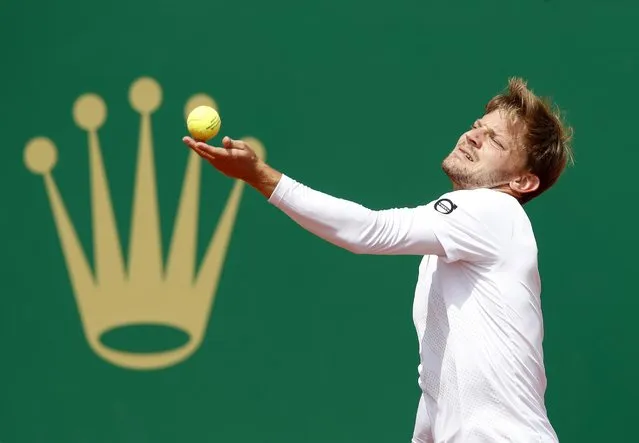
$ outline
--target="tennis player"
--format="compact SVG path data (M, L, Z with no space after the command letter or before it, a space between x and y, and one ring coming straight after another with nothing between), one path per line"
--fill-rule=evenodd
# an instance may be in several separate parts
M523 206L552 187L572 157L569 131L550 102L535 95L520 78L509 79L507 88L488 102L483 115L472 123L443 161L442 167L452 183L452 189L432 201L415 207L372 210L359 204L314 190L263 162L245 142L224 137L222 147L215 147L184 137L183 142L225 175L245 181L303 228L337 246L357 254L416 255L422 257L414 295L413 316L419 342L418 383L421 389L412 443L558 443L558 437L548 417L545 402L546 380L542 345L543 327L536 239Z

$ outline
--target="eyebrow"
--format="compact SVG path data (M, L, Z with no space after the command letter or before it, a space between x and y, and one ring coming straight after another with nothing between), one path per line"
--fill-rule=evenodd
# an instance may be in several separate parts
M497 133L492 129L493 128L487 127L489 135L495 139L495 142L503 148L504 148L503 142L500 140L504 140L502 136L499 141L497 138L498 137L502 135ZM485 126L479 119L474 122L480 127L485 127Z

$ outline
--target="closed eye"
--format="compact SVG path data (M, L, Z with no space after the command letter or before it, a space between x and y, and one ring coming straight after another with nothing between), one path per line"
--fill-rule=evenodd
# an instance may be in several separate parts
M500 149L505 150L505 148L503 144L494 137L491 137L491 138L494 142Z
M491 129L489 131L489 136L492 141L502 150L506 150L504 146L501 142L497 140L495 132ZM475 129L483 126L479 120L477 120L471 125L471 129Z

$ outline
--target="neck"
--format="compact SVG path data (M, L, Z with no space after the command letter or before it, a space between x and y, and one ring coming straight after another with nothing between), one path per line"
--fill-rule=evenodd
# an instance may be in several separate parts
M451 181L453 191L461 190L480 189L489 189L504 193L511 196L519 201L519 194L513 190L509 185L509 182L501 183L491 186L477 186L475 187L461 184L455 181Z

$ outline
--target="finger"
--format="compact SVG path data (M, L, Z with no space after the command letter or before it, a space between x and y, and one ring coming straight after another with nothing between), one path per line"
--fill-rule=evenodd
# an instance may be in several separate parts
M186 136L182 138L182 141L188 146L193 148L196 143L196 141L192 138L188 136Z
M240 140L235 140L227 136L225 136L222 141L223 143L224 148L229 149L231 149L246 150L246 146L244 142Z
M202 152L205 154L214 158L219 157L228 157L231 155L230 152L223 148L212 146L202 142L196 142L194 147L198 152Z
M229 149L233 147L233 141L230 137L226 136L222 139L223 148Z
M199 142L196 140L190 137L186 136L187 137L183 137L183 142L189 147L199 152L204 152L206 151L201 148L203 147L198 147Z
M189 147L201 156L206 158L223 157L229 155L228 151L222 148L212 146L202 142L199 142L190 137L186 136L187 137L183 137L183 142Z
M215 159L215 157L211 154L210 153L203 150L196 144L192 145L194 146L189 146L194 152L202 158L206 160L210 160L211 161Z
M198 142L197 142L193 139L190 137L183 137L183 141L187 146L188 147L201 157L207 159L212 159L212 156L207 152L200 147L198 146Z

